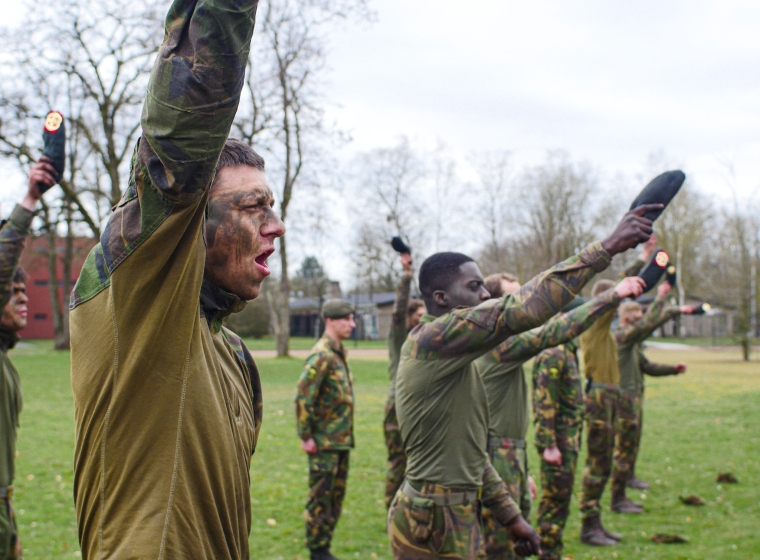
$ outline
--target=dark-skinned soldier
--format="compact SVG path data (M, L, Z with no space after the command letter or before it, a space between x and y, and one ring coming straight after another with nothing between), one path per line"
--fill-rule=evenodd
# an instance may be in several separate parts
M322 314L325 321L325 331L308 356L298 383L295 404L298 433L303 451L307 452L309 467L309 491L304 516L306 523L306 545L310 551L310 560L336 560L329 550L335 528L339 519L345 494L349 465L349 452L354 446L353 424L354 410L353 380L342 341L349 337L355 326L353 305L343 299L330 299L323 305Z
M21 548L16 520L11 502L15 469L17 432L23 401L19 375L7 353L19 342L18 332L26 327L28 311L24 271L17 266L30 229L36 204L41 197L40 186L48 188L55 184L58 174L50 159L44 156L31 169L28 179L27 191L21 203L15 207L7 221L0 228L0 303L2 310L0 321L0 402L2 409L0 416L0 511L0 560L21 558Z
M580 253L534 278L516 293L500 299L490 299L477 265L467 256L457 253L439 253L427 259L420 270L420 287L428 313L412 331L402 349L396 388L397 409L407 460L406 479L389 510L389 538L395 559L461 558L473 559L483 552L479 510L483 504L507 527L518 555L535 554L539 549L538 536L524 519L489 460L486 450L488 430L488 406L482 379L472 364L475 360L511 336L540 325L563 308L595 273L607 267L612 256L648 239L651 234L651 221L640 217L646 209L642 207L627 214L610 237L602 243L596 242Z
M269 273L266 261L285 228L273 209L274 198L264 173L264 160L243 142L228 140L244 82L257 5L257 0L174 0L167 15L165 37L152 70L127 189L108 220L98 244L88 256L71 298L71 375L75 408L76 434L74 494L82 558L185 558L248 559L251 522L250 467L263 416L259 371L239 338L222 326L224 318L258 296L261 283Z
M534 441L541 459L541 494L536 523L541 538L542 558L546 560L562 560L562 534L569 511L580 440L583 412L583 391L577 363L577 343L572 339L563 344L543 350L534 361L533 372L533 408L536 431ZM644 281L634 277L624 279L613 289L603 293L597 298L608 302L601 314L615 307L622 297L635 296L643 287ZM640 288L629 293L626 289L627 284L637 284Z
M523 518L529 519L531 503L535 487L528 473L526 438L530 420L529 403L529 392L523 367L524 362L535 356L545 349L573 340L609 310L615 308L623 298L640 295L644 281L637 278L628 278L614 288L568 312L555 316L541 327L511 337L478 359L475 364L483 379L489 406L489 432L488 451L490 461L504 482L510 494L519 504ZM485 548L487 557L492 560L508 560L516 558L507 530L491 513L487 507L483 510ZM513 286L515 291L521 287L513 280L503 292L508 293ZM491 295L502 296L501 290L496 289Z
M409 331L417 325L425 312L424 302L413 298L410 302L410 294L412 278L412 259L410 253L403 253L400 258L404 273L396 289L388 341L390 388L385 408L385 413L383 425L388 456L388 468L385 487L385 502L386 508L390 508L390 503L403 482L406 465L406 457L404 453L402 440L397 418L395 400L395 382L400 356L401 348L407 337Z
M621 305L619 311L619 327L613 332L618 346L618 361L621 379L620 388L619 408L616 425L616 442L613 460L612 484L613 500L616 495L618 503L624 498L626 485L630 484L638 454L642 425L642 413L644 394L644 375L657 376L677 375L686 371L686 364L679 363L672 366L650 362L643 353L642 344L659 326L681 314L691 314L695 309L691 306L667 306L667 295L671 287L666 281L658 286L657 296L645 314L638 302L626 302Z
M582 361L584 365L587 382L587 390L584 396L584 413L587 430L587 446L588 452L582 480L582 496L580 506L582 518L581 542L596 546L613 546L620 540L621 536L606 529L601 523L601 498L611 473L614 447L614 425L618 404L620 376L617 360L617 345L609 328L617 311L613 309L603 316L580 336ZM656 239L654 234L644 246L640 255L621 276L627 277L637 275L647 261L655 246ZM614 283L609 280L598 280L592 288L592 296L596 296L612 287ZM634 513L641 510L632 504L625 504L625 508Z

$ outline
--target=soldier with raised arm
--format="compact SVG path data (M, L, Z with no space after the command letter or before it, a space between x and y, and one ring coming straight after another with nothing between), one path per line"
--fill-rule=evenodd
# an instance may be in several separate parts
M543 350L572 340L594 323L599 317L617 306L622 298L638 296L643 288L643 279L627 278L616 287L585 303L580 298L581 306L554 317L541 327L511 337L477 360L475 364L483 379L489 406L489 430L488 451L490 461L504 482L511 496L518 502L523 518L529 519L532 498L530 486L535 487L528 473L526 439L530 418L528 389L523 364ZM489 559L498 560L516 558L506 529L486 507L483 511L486 555ZM502 297L513 285L516 291L520 286L515 280L504 289L493 286L489 291L492 296Z
M383 425L388 456L388 468L385 487L385 502L386 508L390 508L390 503L403 482L406 465L406 458L398 425L395 400L395 381L399 363L401 348L407 337L409 331L417 325L425 311L424 303L417 299L410 299L412 277L412 259L410 253L403 253L400 258L404 272L396 289L390 329L388 339L390 388L385 408L385 413Z
M49 157L43 156L31 169L28 179L27 191L21 203L16 206L9 217L0 227L0 305L3 311L0 320L0 429L0 560L21 558L21 548L15 516L12 505L13 485L15 474L16 444L19 419L23 404L23 397L19 375L8 354L19 340L18 332L26 327L28 314L26 290L26 274L18 265L34 216L35 207L41 196L41 189L55 185L58 174Z
M626 215L610 238L601 243L596 242L577 255L534 278L517 292L500 299L490 299L477 265L468 257L459 253L439 253L427 259L420 270L420 288L429 314L411 331L402 351L396 386L397 410L407 458L406 479L393 501L389 514L389 535L395 559L456 558L474 558L483 551L479 514L481 504L489 507L498 520L508 527L517 555L528 555L539 551L538 537L522 517L517 506L488 460L486 449L489 421L487 400L482 380L473 364L475 360L511 336L540 325L565 306L593 275L607 267L612 256L648 239L651 234L651 222L640 216L648 207L640 207Z
M273 209L273 194L264 175L264 160L244 143L227 139L241 95L258 0L174 0L166 19L166 34L151 74L142 117L142 131L134 152L127 190L111 215L98 244L88 256L71 298L71 369L76 425L74 492L82 558L189 558L248 559L251 522L250 465L262 420L262 395L257 367L239 338L222 326L223 319L256 297L269 270L265 262L285 228Z
M619 501L624 498L626 485L630 485L638 453L641 435L644 392L644 375L658 376L677 375L686 371L686 364L679 363L672 366L650 362L643 353L642 344L659 326L681 314L691 314L695 309L691 306L667 306L667 295L671 288L670 284L663 282L658 287L657 297L644 314L640 303L631 301L622 304L619 311L619 327L613 332L618 346L618 363L620 371L620 388L619 409L616 425L616 443L613 458L612 484L613 496L617 496ZM637 481L639 487L646 485L642 490L649 486L642 481Z

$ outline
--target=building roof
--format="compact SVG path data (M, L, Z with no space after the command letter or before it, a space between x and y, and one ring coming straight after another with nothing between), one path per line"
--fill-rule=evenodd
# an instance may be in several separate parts
M343 298L360 308L364 308L373 306L380 307L391 305L395 302L395 292L382 292L371 294L356 294L344 295ZM296 311L302 311L315 310L319 309L319 298L315 297L301 297L299 298L290 298L290 309Z

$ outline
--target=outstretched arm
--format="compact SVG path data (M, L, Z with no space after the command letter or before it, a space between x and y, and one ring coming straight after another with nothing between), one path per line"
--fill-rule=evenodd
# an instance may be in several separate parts
M657 377L675 375L685 372L685 364L680 363L675 365L661 364L649 361L646 357L643 351L639 348L639 362L640 370L647 375Z
M618 344L622 344L628 342L636 340L643 340L650 336L653 331L663 324L682 313L680 307L666 307L667 300L665 296L658 295L647 311L641 319L630 325L618 328L615 333L615 337Z

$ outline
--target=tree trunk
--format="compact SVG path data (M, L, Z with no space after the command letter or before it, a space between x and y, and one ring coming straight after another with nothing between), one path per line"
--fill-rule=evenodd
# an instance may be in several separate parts
M55 349L59 349L59 343L63 342L65 335L65 328L63 315L61 307L60 294L58 288L57 263L57 251L56 242L57 238L55 224L50 222L46 219L48 246L48 266L49 282L48 282L51 304L51 311L53 320ZM46 213L45 218L50 216Z
M66 216L67 233L63 261L63 277L62 286L63 300L61 303L61 309L63 329L60 337L56 337L55 348L59 350L66 350L70 349L69 308L68 303L72 288L71 284L72 268L72 263L74 255L74 233L72 227L73 218L71 204L67 201Z
M289 306L290 288L290 284L288 272L286 241L285 237L280 237L280 244L281 276L280 276L278 300L276 304L275 314L277 315L277 326L275 335L276 341L277 357L285 357L289 356L290 321L290 310Z

